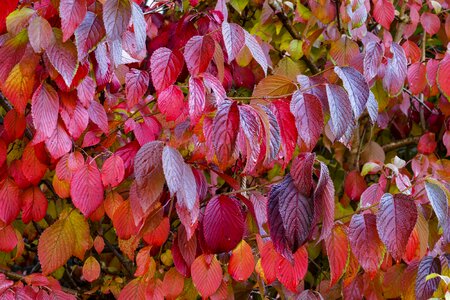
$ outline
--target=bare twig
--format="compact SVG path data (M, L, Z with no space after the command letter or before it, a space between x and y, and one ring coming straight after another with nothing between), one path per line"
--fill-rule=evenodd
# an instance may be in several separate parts
M420 138L421 137L410 137L402 140L396 141L382 146L383 150L386 152L387 152L403 147L415 144L417 144Z
M106 245L113 253L118 259L124 267L131 277L133 274L133 273L127 261L117 250L104 236L103 238Z

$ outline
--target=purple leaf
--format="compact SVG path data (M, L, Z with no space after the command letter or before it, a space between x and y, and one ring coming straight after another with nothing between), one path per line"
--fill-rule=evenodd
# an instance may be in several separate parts
M314 153L309 153L305 152L300 154L293 160L290 172L292 178L294 183L299 191L304 195L309 197L311 194L313 186L313 166L316 158Z
M330 109L330 113L331 117L329 122L330 128L336 139L340 139L354 123L354 118L351 107L351 104L347 94L343 88L337 85L331 84L326 84L326 90L327 96Z
M234 60L241 50L245 44L245 34L243 28L236 24L231 24L225 21L222 24L222 32L225 48L227 52L228 58L228 62L229 64Z
M320 162L320 172L318 182L313 196L314 200L315 218L314 224L315 223L322 219L322 229L320 239L324 239L331 233L334 223L335 202L334 197L335 190L333 182L330 177L328 169L326 165L322 162Z
M420 262L417 274L415 289L416 299L421 300L425 300L431 298L433 294L436 290L440 282L440 278L438 277L427 280L426 277L430 274L434 273L441 274L441 262L439 258L430 256L425 256Z
M383 54L384 50L382 44L375 41L371 41L366 45L365 54L363 63L364 65L364 75L367 81L368 82L377 76L379 67L382 61Z
M404 49L398 44L393 42L390 49L394 57L388 59L386 68L383 79L383 86L387 91L390 96L395 96L399 94L402 90L407 74L407 60Z
M365 109L369 96L369 88L363 76L355 69L351 67L337 67L337 65L334 69L335 73L340 77L343 82L344 87L348 94L350 102L355 118L359 118L359 117Z
M216 151L216 154L219 161L225 164L229 161L233 154L236 142L237 135L239 130L239 124L240 124L238 107L236 102L229 101L225 101L218 108L217 113L213 121L213 144Z

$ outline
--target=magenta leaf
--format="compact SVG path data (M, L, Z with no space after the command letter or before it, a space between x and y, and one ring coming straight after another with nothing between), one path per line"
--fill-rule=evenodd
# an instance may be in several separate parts
M383 87L387 90L389 95L394 96L399 94L402 90L407 74L407 60L404 49L396 43L391 43L391 53L393 54L392 58L388 58L385 73L383 79Z
M340 77L343 82L344 87L348 94L350 102L354 115L356 119L362 114L366 107L367 102L369 97L369 88L362 74L355 69L351 67L337 67L337 65L334 69L335 73Z
M237 102L231 101L224 101L218 108L217 113L214 119L213 124L213 133L212 139L216 154L219 161L225 163L232 157L234 150L236 142L237 135L239 131L239 123L240 125L239 112Z
M331 84L326 84L326 92L327 94L331 117L329 122L331 130L334 135L336 139L340 139L346 133L347 129L353 126L354 122L354 117L352 111L351 104L349 98L347 94L343 88L337 85Z
M189 73L193 76L198 75L206 71L207 68L213 57L214 53L215 46L214 41L210 35L202 36L197 36L192 37L186 44L184 50L184 56Z

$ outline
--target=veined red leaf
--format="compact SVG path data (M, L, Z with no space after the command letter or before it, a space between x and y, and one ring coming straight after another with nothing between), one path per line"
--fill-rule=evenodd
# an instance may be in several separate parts
M47 166L39 160L39 158L36 152L38 149L30 143L25 147L22 157L22 171L25 176L28 180L30 182L35 185L38 185L41 180L45 174L47 170Z
M427 84L426 73L426 68L424 64L420 62L416 62L409 66L407 73L408 82L409 84L409 88L412 93L416 95L421 93L425 88Z
M322 229L320 239L326 238L331 232L334 222L335 203L334 196L335 190L333 182L330 177L328 169L326 165L322 162L320 162L320 172L318 181L313 195L314 201L315 217L314 215L315 222L321 219L322 221Z
M302 279L304 278L307 272L308 266L308 253L305 247L300 247L294 254L293 259L293 263L285 258L281 257L279 261L277 276L278 280L287 288L293 292L298 292L297 287Z
M407 59L411 61L411 63L419 62L421 58L421 50L417 44L410 40L406 40L402 45L403 50L404 49Z
M345 66L352 65L354 59L360 55L360 50L358 44L354 40L344 34L341 38L332 42L331 43L329 54L335 64L339 66Z
M165 115L167 121L175 121L182 114L185 107L184 99L184 95L182 91L177 85L171 85L159 93L157 100L158 109Z
M244 220L239 202L234 198L222 195L211 198L206 207L202 225L206 243L209 249L215 253L227 252L232 250L242 239L244 232Z
M85 261L83 265L82 272L84 279L89 282L92 282L99 278L101 270L101 268L99 263L93 256L89 256Z
M21 202L19 196L20 192L19 188L15 182L8 177L0 182L0 221L6 224L10 224L17 216L19 214Z
M388 251L396 261L400 261L405 251L408 240L416 224L418 215L416 206L412 198L404 194L398 194L392 195L387 193L381 198L379 210L377 216L377 228L381 239L386 246Z
M447 54L440 62L437 74L437 80L438 86L442 93L448 98L450 97L450 54Z
M404 49L396 43L392 42L390 50L393 55L392 58L388 58L388 61L383 79L383 86L387 91L389 95L394 96L399 94L402 90L407 74L407 61Z
M266 147L265 151L266 153L264 162L269 165L275 160L276 160L281 148L281 134L279 125L275 115L266 105L259 104L255 108L259 113L261 120L262 125L265 132L265 141Z
M88 161L86 164L73 173L70 190L71 197L74 204L87 218L90 215L100 206L103 201L103 187L101 178L101 174L96 165L95 161Z
M183 292L184 284L184 277L175 269L177 268L171 268L165 273L164 278L162 285L162 289L164 290L164 294L167 298L171 299L175 299L176 298Z
M80 82L77 87L77 93L78 99L83 108L88 108L94 100L95 92L96 94L96 84L94 80L90 77L88 76Z
M191 118L194 123L200 118L204 110L206 103L205 86L200 78L190 77L189 82L189 99L188 97L189 105L189 114Z
M89 52L93 50L96 45L100 42L105 35L105 29L102 21L95 13L88 11L85 16L84 20L82 22L75 31L75 41L77 49L78 56L78 60L81 61L87 56Z
M162 171L162 156L164 145L161 141L154 141L146 144L140 148L135 157L134 162L134 168L136 181L139 183L143 183L147 180L145 179L154 172Z
M373 278L382 262L385 252L384 246L378 235L376 224L376 216L372 214L357 214L353 216L349 226L348 235L352 251L365 271Z
M143 238L146 243L150 245L159 247L162 246L167 239L169 235L170 231L170 223L169 218L165 217L158 226L144 235Z
M355 69L351 67L335 67L334 70L336 74L340 77L343 82L344 87L348 94L350 102L354 115L356 119L362 114L366 107L367 102L369 97L369 87L362 74Z
M296 146L298 134L295 123L295 119L291 112L290 113L289 103L278 100L273 101L270 108L276 117L278 123L280 128L281 138L281 155L284 159L285 163L286 162L290 161L293 153Z
M440 282L440 278L438 277L427 280L426 277L430 274L434 273L441 274L441 262L439 258L430 256L425 256L421 261L419 265L417 275L415 287L415 293L416 299L421 300L425 300L431 298L433 294L436 290Z
M17 8L17 3L18 5L19 0L12 0L10 1L6 1L1 3L0 10L0 33L4 33L4 31L6 28L6 17Z
M420 21L423 27L428 34L433 35L437 33L439 31L441 22L440 21L439 16L430 12L423 12L420 18Z
M224 41L225 48L227 52L228 59L228 63L234 60L241 50L245 44L245 36L243 28L236 24L231 24L225 21L222 24L222 33Z
M195 76L205 72L208 66L211 61L214 54L215 45L214 41L212 37L208 35L202 36L196 35L191 38L186 44L184 50L184 56L189 73L193 76Z
M49 85L43 82L36 90L33 95L32 100L32 107L31 111L35 128L43 134L47 138L51 136L55 130L57 125L59 108L59 97L57 92Z
M232 252L229 263L228 267L228 271L232 278L238 281L246 281L250 276L253 272L255 263L251 247L243 240L238 244L238 245Z
M313 167L316 157L314 153L305 152L299 154L292 162L290 173L291 177L299 192L306 196L310 196L312 191L313 185Z
M347 262L349 258L349 242L347 236L347 231L345 225L338 224L333 227L330 234L325 238L325 242L328 259L329 260L331 277L330 286L333 286L342 276L346 268Z
M88 113L89 117L93 123L97 125L103 132L103 133L108 134L109 132L108 122L108 118L104 107L98 102L94 100L95 101L92 101L88 109Z
M29 25L28 30L29 41L33 49L36 53L40 53L47 48L50 44L54 42L54 38L52 28L49 22L45 19L40 16L36 16L35 18L31 20Z
M9 226L0 227L0 251L5 252L11 252L16 247L18 242L16 232L15 234L14 227L11 225L7 225ZM2 282L0 277L0 292L2 292L2 287L4 283Z
M354 170L350 172L349 172L346 177L344 183L344 191L347 196L352 200L355 201L359 201L362 194L367 188L367 184L364 179L364 177L357 171L359 170Z
M143 97L147 91L150 78L147 72L132 68L125 76L127 104L129 108L134 107Z
M330 113L331 117L329 122L331 130L334 135L337 139L341 138L346 132L348 128L354 124L354 117L352 111L351 104L347 94L343 88L337 85L331 84L326 84L326 90L327 96L330 109Z
M442 227L445 227L448 221L448 200L446 192L440 184L439 182L435 181L425 181L425 187L426 193L433 209L438 219L439 223Z
M8 111L4 117L4 128L9 138L13 140L18 139L22 137L25 131L27 123L26 124L26 119L24 114L20 114L17 110L13 109L9 111Z
M395 17L395 8L393 4L388 0L377 0L374 7L373 14L374 19L387 30L389 30L391 24Z
M63 34L63 42L69 39L84 19L87 12L87 5L86 0L61 0L59 8L61 21L61 27Z
M106 0L103 7L103 20L106 31L107 37L112 41L121 39L123 34L127 29L131 16L131 4L129 0Z
M252 106L248 105L238 105L239 110L240 124L242 132L245 136L246 140L245 143L240 150L242 154L246 157L246 164L243 173L249 173L253 172L256 167L258 163L261 151L262 137L262 127L261 120L258 113Z
M267 241L260 250L261 266L264 272L265 282L268 284L270 284L275 280L278 269L279 263L281 257L275 250L272 241Z
M127 240L134 236L138 233L138 227L135 220L134 213L131 206L131 201L123 201L115 210L112 219L114 227L116 230L117 235L120 239Z
M101 173L103 185L106 187L110 186L115 187L121 183L124 178L124 174L125 170L124 167L124 163L121 157L115 154L113 154L105 161L102 167Z
M50 61L53 66L63 78L65 83L67 87L70 87L75 76L77 70L78 64L77 55L77 51L76 47L70 39L64 43L62 41L62 35L60 31L54 28L55 42L46 49L46 53Z
M25 224L28 224L32 220L38 222L45 217L48 205L48 202L43 192L37 186L33 186L28 188L20 194L22 206L22 219Z
M299 137L302 141L302 150L307 151L312 151L320 137L323 129L324 121L322 107L320 100L316 96L298 91L296 91L293 95L291 100L290 109L295 118L295 123Z
M146 296L149 291L148 287L149 283L145 282L141 277L139 277L130 281L120 292L118 299L121 300L135 299L136 300L145 300Z
M203 254L196 258L191 267L192 280L194 285L199 293L202 297L206 298L214 294L219 287L222 281L223 276L221 267L219 262L214 255L212 258L206 256Z
M182 54L178 50L173 51L165 47L161 47L156 50L152 55L150 61L151 75L152 81L154 86L157 91L161 91L165 89L170 85L174 84L179 74L181 73L184 63Z
M211 90L214 94L217 105L220 105L227 97L226 92L221 82L218 78L214 76L209 73L205 72L204 74L203 72L203 79L205 87L209 90Z
M245 39L245 44L249 50L256 62L260 65L263 70L265 75L267 75L267 71L269 66L267 59L261 46L258 42L255 37L246 31L244 31Z
M225 101L217 108L217 113L213 121L213 131L212 142L214 146L219 163L223 166L228 166L228 163L233 154L240 123L238 106L236 102L232 101Z

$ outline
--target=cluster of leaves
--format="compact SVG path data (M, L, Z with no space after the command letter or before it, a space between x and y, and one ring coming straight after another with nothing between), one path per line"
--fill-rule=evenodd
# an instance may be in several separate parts
M219 0L213 3L207 1L71 0L13 0L0 2L0 99L2 120L0 136L0 298L5 299L74 299L111 294L120 299L195 299L199 296L212 299L278 297L302 299L382 299L387 298L424 299L447 295L449 283L450 221L450 161L444 158L450 154L450 18L448 1L333 0L277 1Z

